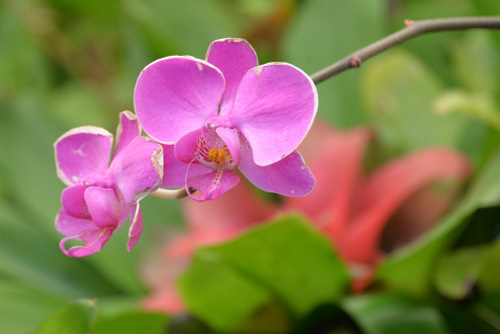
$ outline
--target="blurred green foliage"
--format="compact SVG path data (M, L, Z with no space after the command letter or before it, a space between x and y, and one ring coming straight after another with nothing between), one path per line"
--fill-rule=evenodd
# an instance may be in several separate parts
M457 16L500 14L500 2L487 0L171 0L119 1L25 0L4 0L0 7L0 332L16 334L31 331L55 333L69 322L75 333L87 333L92 326L96 333L163 333L168 321L164 316L141 313L137 302L147 294L140 277L141 263L169 238L164 236L183 223L179 202L148 198L143 201L145 227L142 239L130 255L125 250L126 230L119 231L101 253L82 259L67 258L57 248L61 238L52 224L60 207L60 192L64 186L56 177L52 144L60 135L72 127L96 124L114 133L120 110L133 110L133 88L139 72L152 60L174 54L188 54L202 59L210 42L223 37L245 37L254 45L262 63L273 60L292 62L310 74L402 27L403 18L418 19ZM286 218L225 245L200 250L180 286L194 315L217 331L229 330L264 331L268 323L279 331L335 330L335 324L345 326L349 332L380 333L466 333L475 328L484 333L499 333L500 302L498 230L500 213L500 139L498 122L500 101L500 33L493 31L470 31L433 34L416 38L318 86L321 116L341 128L370 123L376 130L385 157L432 145L454 146L470 156L476 170L464 197L436 228L417 242L390 257L376 276L383 292L346 297L346 274L334 251L326 247L323 238L294 218ZM83 298L96 299L97 303L85 301L65 306L69 301ZM188 325L175 327L172 332L189 333ZM313 256L299 257L300 250L308 250ZM273 267L269 261L277 261L284 267ZM480 214L488 207L490 215Z

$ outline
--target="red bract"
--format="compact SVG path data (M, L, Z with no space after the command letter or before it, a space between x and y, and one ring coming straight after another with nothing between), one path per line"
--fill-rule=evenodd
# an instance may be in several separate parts
M371 273L384 256L382 249L382 237L387 225L391 222L390 231L394 238L384 240L386 244L397 246L412 240L443 214L457 193L459 183L470 174L469 162L462 154L447 148L428 148L392 160L367 175L362 168L366 146L374 134L368 128L359 128L348 131L334 131L323 125L315 125L300 148L317 180L316 187L308 196L301 198L284 198L281 204L269 204L260 199L245 185L238 186L233 192L214 201L204 203L184 202L188 233L167 246L162 253L163 265L168 266L170 262L180 260L186 265L195 246L213 244L231 239L250 227L261 223L278 214L297 211L307 216L318 229L332 241L332 245L344 260L353 270L353 289L357 291L363 290L371 280ZM160 311L173 312L181 310L178 295L168 301L162 298L166 295L173 296L175 274L160 284L153 284L154 292L145 302L146 307ZM448 187L437 196L431 187L436 181L451 181L452 188ZM169 307L169 303L177 305L176 309ZM397 240L400 235L404 240Z

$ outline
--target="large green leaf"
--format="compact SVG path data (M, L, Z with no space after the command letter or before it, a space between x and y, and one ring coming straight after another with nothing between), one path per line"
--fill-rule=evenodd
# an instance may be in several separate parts
M444 115L433 112L433 102L442 90L442 85L428 68L411 54L399 49L384 54L373 60L371 66L363 71L362 84L364 99L368 109L372 114L374 122L384 146L395 152L404 152L430 146L440 145L451 146L456 145L466 126L467 117L457 114L448 114Z
M271 295L256 283L243 277L220 258L217 253L206 250L198 250L192 264L188 271L182 277L179 283L179 288L185 302L191 312L203 319L214 328L223 331L232 331L242 326L245 320L271 300Z
M432 230L420 239L407 247L389 257L381 266L378 271L378 279L393 288L419 294L424 293L428 291L434 265L437 258L459 235L464 230L468 218L477 208L486 206L497 205L500 201L500 179L497 174L500 167L500 154L498 150L484 167L464 197L446 217Z
M320 305L337 301L347 287L348 275L345 268L333 250L329 241L317 232L309 223L299 216L287 216L279 219L275 222L253 230L238 239L225 244L198 251L192 266L180 282L180 289L190 309L217 329L227 329L227 323L236 326L260 307L274 299L294 318L301 318Z
M284 60L302 68L307 74L312 74L372 42L383 37L385 1L316 0L304 2L299 6L300 10L292 21L285 37L284 44ZM369 64L363 64L360 70L352 70L341 74L318 85L319 101L319 114L325 117L340 127L352 126L366 120L363 110L360 86L360 71L364 71Z
M61 308L48 318L38 329L34 334L52 334L56 333L75 334L91 334L95 320L97 311L96 306L96 301L90 300L82 300L80 301L73 302Z
M434 277L435 288L443 295L451 299L461 300L466 298L471 292L478 278L484 263L484 259L488 248L484 247L473 247L461 249L445 256L438 261Z
M168 323L168 316L161 314L156 314L137 312L128 312L112 317L98 318L95 325L94 330L91 334L141 334L145 333L150 334L164 334Z
M17 282L8 281L0 275L0 305L0 332L12 334L24 334L33 329L38 324L45 320L50 314L65 304L66 300L52 295L39 290L33 289Z
M439 311L431 305L427 305L419 301L403 295L391 294L377 294L373 295L365 295L349 297L343 300L342 305L346 312L354 318L365 334L398 334L402 333L409 334L441 334L448 333L447 328Z

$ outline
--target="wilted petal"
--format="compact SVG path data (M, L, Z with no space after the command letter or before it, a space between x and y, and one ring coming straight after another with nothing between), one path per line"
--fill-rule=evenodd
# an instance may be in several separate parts
M135 246L139 239L142 233L143 223L141 208L138 202L132 209L132 214L130 220L130 225L128 234L127 251L131 251Z
M447 149L427 149L393 161L376 171L365 185L358 190L360 194L353 212L362 212L354 219L350 232L342 242L339 249L347 261L367 263L377 261L380 256L379 246L382 230L396 210L412 195L419 190L435 181L446 179L463 179L469 174L470 170L469 164L463 155Z
M96 227L92 221L75 218L68 215L62 210L61 211L56 219L56 227L59 232L68 236L60 241L60 247L64 254L73 257L79 257L91 255L101 250L105 243L108 241L114 230L110 227L102 229ZM82 240L85 245L79 246L74 246L69 249L66 249L65 244L68 240L74 240Z
M120 113L120 122L117 129L116 140L115 144L116 148L114 153L115 157L120 152L133 140L140 135L141 131L137 118L134 114L129 111L125 111Z
M188 200L183 201L185 219L189 229L189 233L197 235L213 234L219 236L217 240L222 241L230 238L252 226L264 221L272 216L275 212L276 208L271 204L261 200L252 191L246 182L242 182L229 192L212 201L199 202Z
M110 167L110 172L123 197L127 203L135 203L157 188L162 183L163 167L163 153L161 145L142 137L136 137L133 141L128 144L123 150L114 157Z
M89 212L95 225L99 228L112 227L116 227L120 222L120 218L122 214L122 206L114 190L109 188L89 187L85 192L85 199L88 206Z
M54 144L57 173L60 179L68 185L72 185L76 183L81 182L94 175L104 173L107 167L112 146L113 136L103 128L86 126L70 130L61 136Z
M225 89L222 98L220 115L225 115L230 112L233 104L237 89L241 80L247 71L258 65L257 55L252 47L246 40L235 38L227 38L212 42L207 51L206 60L218 68L223 73L225 80Z
M224 89L224 79L222 73L212 65L202 60L186 56L182 57L174 56L157 60L146 67L140 75L135 86L134 99L135 111L144 130L153 138L165 144L173 144L184 135L203 126L207 118L217 115L219 105Z
M173 280L164 283L164 286L155 290L145 299L142 302L143 307L147 310L151 312L163 312L169 314L180 314L185 311L185 307L179 294L176 289L175 283Z
M325 129L319 125L315 124L299 149L305 154L309 155L308 165L316 179L316 186L309 195L301 198L286 198L286 207L302 211L308 215L314 222L333 242L344 233L351 218L351 208L357 188L362 176L363 159L367 143L372 136L372 132L366 128L359 128L348 131L335 131L329 128Z
M215 170L210 173L205 175L190 177L190 172L188 168L187 186L198 190L203 194L199 197L190 196L191 198L197 201L211 200L216 198L237 185L240 179L239 176L235 175L229 170L224 170L220 168Z
M91 219L89 212L85 199L84 195L87 188L81 184L77 185L71 186L63 190L61 199L64 211L68 214L76 218L85 219Z
M294 197L307 195L313 188L315 184L315 180L309 169L298 152L294 152L283 159L271 165L265 166L259 166L255 164L251 158L251 151L248 145L242 156L239 168L242 173L246 176L248 180L261 189L270 192L274 192L282 195Z
M291 65L282 63L275 63L269 65L259 66L246 73L241 82L237 92L233 108L228 118L229 122L239 129L250 144L253 152L253 161L260 166L265 166L275 163L294 151L302 141L311 126L317 111L318 99L316 88L310 78L301 70Z

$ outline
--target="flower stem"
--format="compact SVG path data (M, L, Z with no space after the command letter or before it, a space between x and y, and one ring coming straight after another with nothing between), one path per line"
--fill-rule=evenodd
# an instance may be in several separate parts
M187 192L185 188L171 189L158 188L158 189L150 194L154 196L165 199L171 199L171 200L183 198L187 196Z
M406 27L357 51L327 67L311 75L311 77L315 84L322 82L348 69L360 67L362 62L390 48L400 44L408 40L427 33L478 28L489 29L500 29L500 16L487 16L485 17L470 17L433 19L417 21L405 20Z

